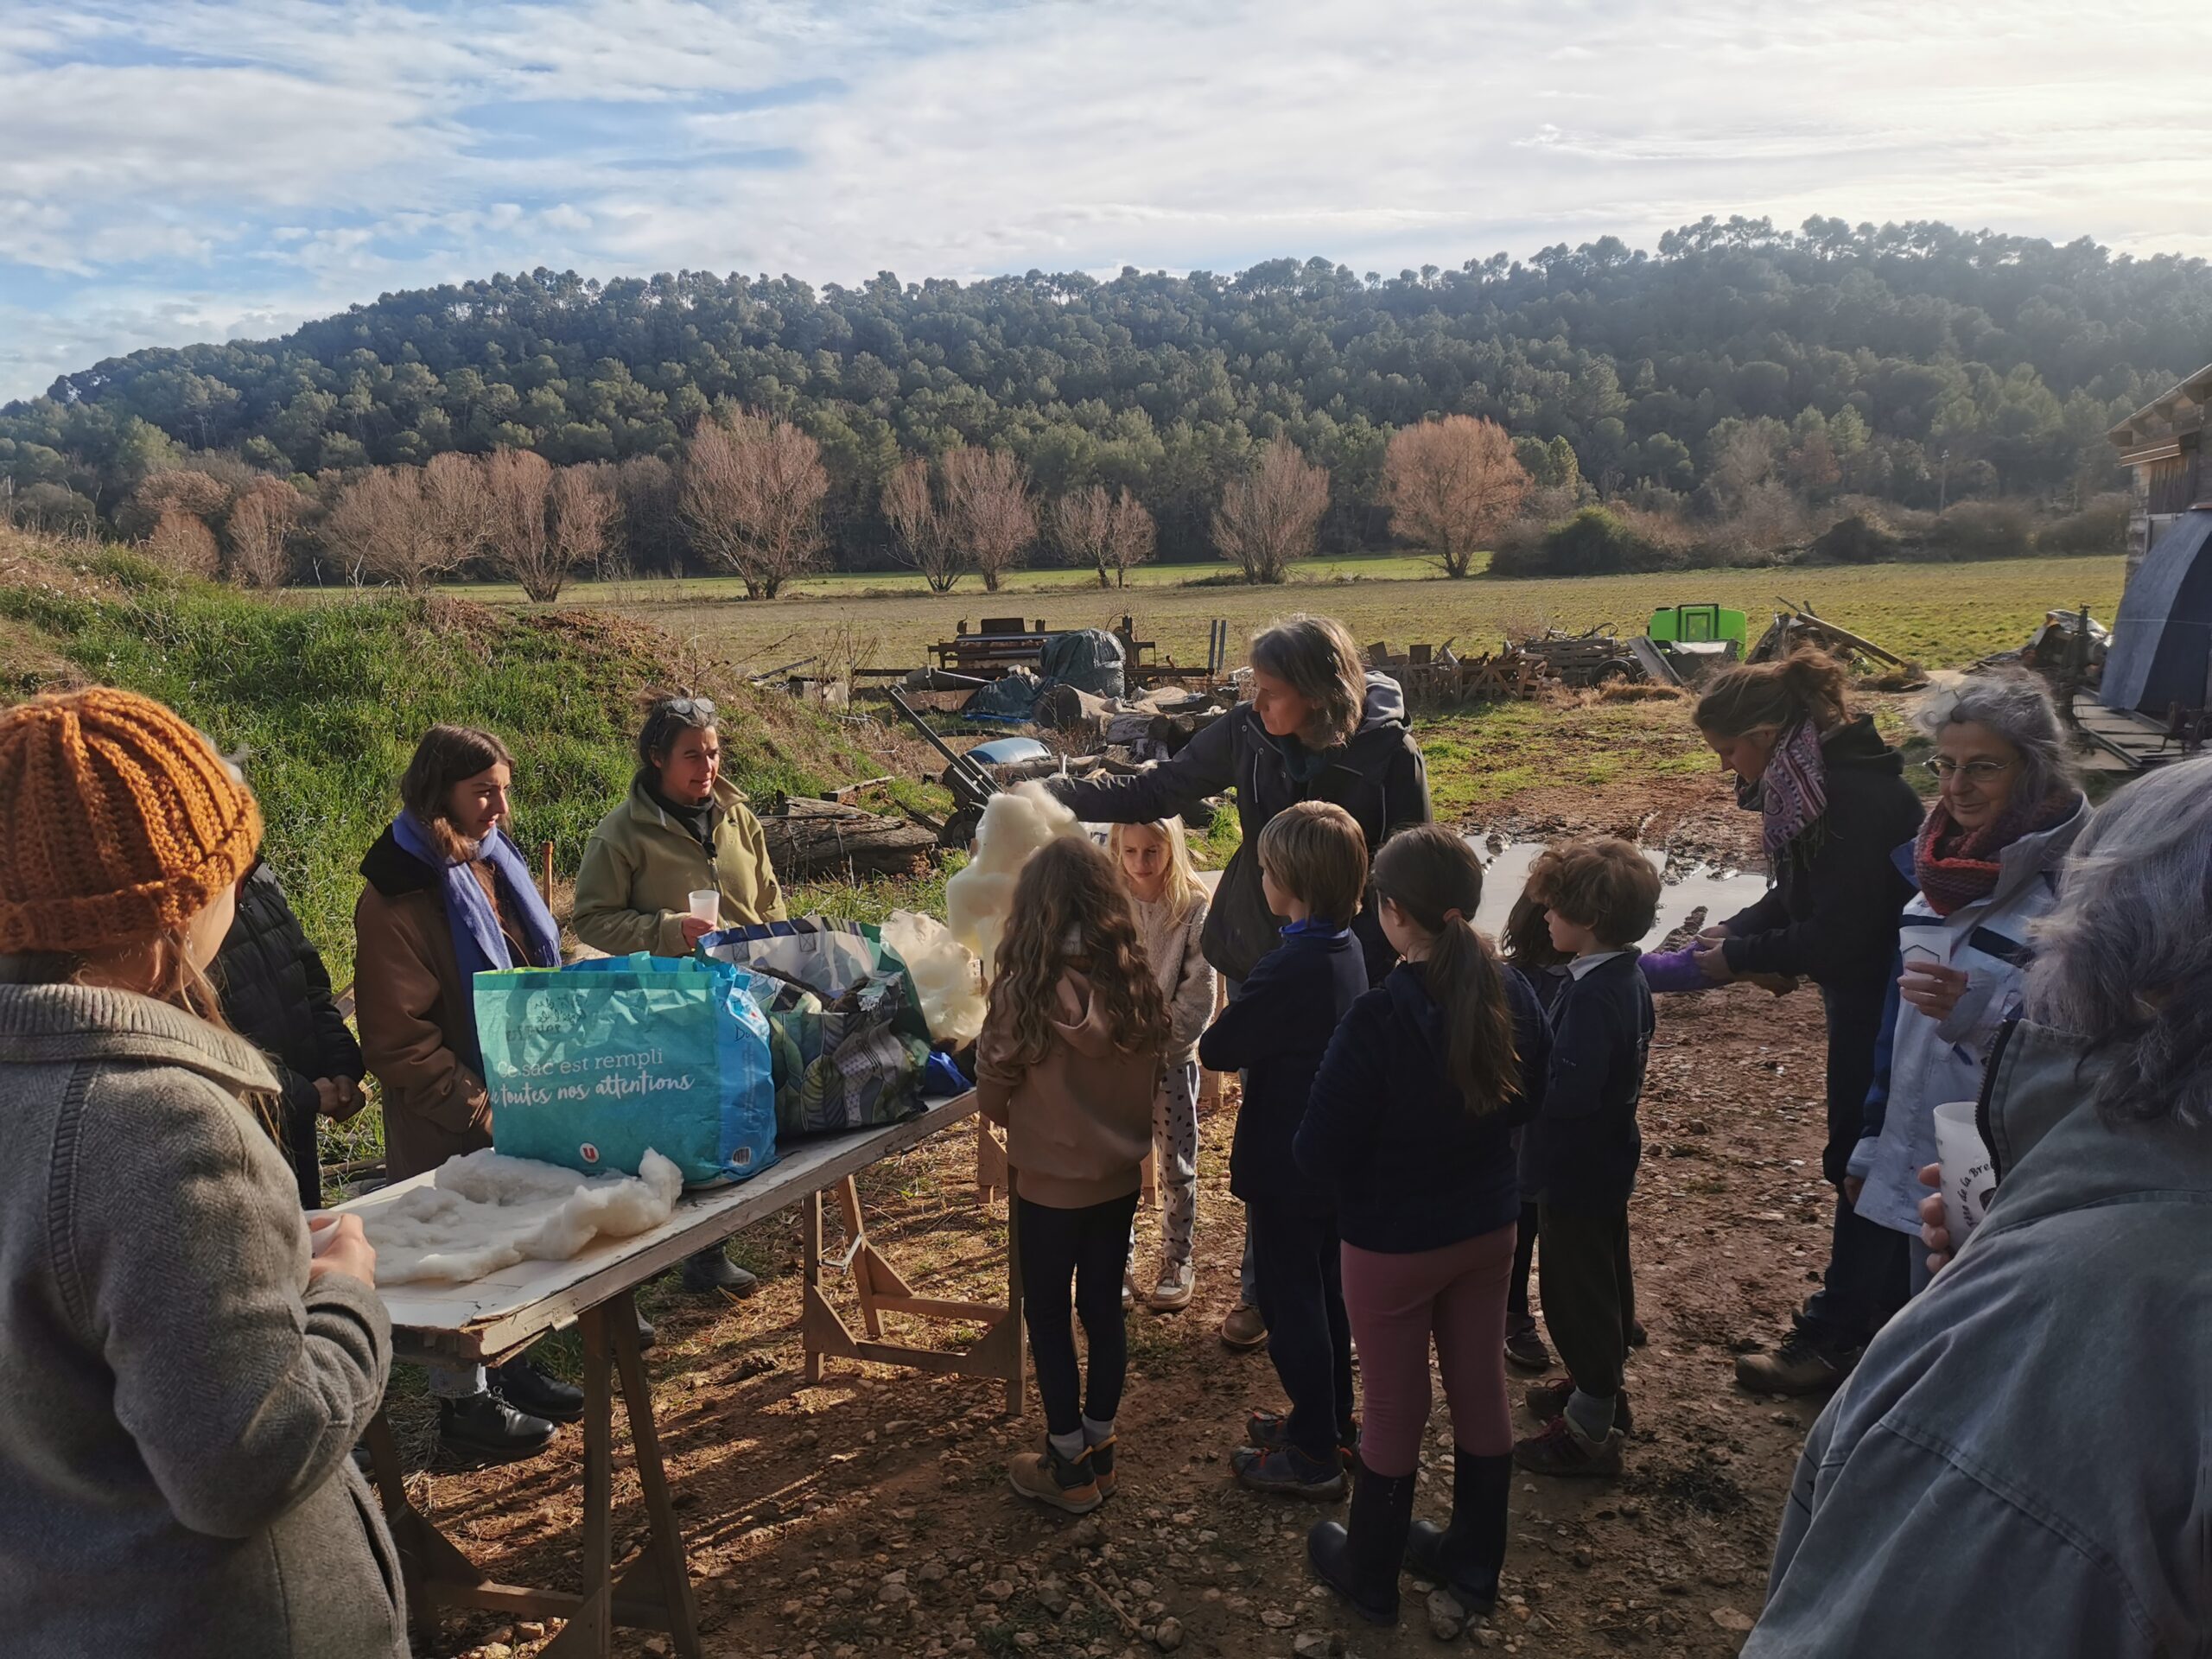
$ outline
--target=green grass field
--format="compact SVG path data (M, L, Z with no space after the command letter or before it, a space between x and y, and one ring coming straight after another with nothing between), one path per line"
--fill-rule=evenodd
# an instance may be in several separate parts
M575 588L563 603L601 606L655 622L702 650L757 671L818 652L875 667L911 667L927 661L927 646L988 614L1020 613L1057 627L1109 626L1132 614L1141 635L1183 664L1203 663L1209 622L1219 616L1230 623L1232 660L1242 660L1243 638L1274 617L1301 609L1338 616L1361 642L1454 644L1462 653L1495 649L1507 628L1614 626L1640 633L1655 607L1711 601L1746 611L1761 626L1783 595L1928 666L1956 665L2023 642L2047 608L2088 606L2109 620L2124 582L2124 559L2108 556L1967 563L1719 570L1567 579L1419 578L1417 560L1344 562L1345 578L1273 588L1138 586L1112 593L1065 581L1001 594L867 592L881 577L842 579L817 595L752 602L731 582L632 583L617 588ZM1024 573L1025 582L1069 573Z

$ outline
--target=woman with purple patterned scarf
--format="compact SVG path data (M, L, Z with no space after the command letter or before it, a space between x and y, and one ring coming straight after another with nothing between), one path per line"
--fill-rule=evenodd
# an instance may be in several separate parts
M1837 1189L1830 1260L1822 1282L1774 1354L1745 1355L1736 1362L1738 1382L1759 1392L1810 1395L1831 1388L1847 1374L1878 1325L1906 1299L1908 1272L1904 1236L1859 1216L1843 1192L1849 1158L1859 1138L1903 907L1914 888L1892 860L1914 840L1923 815L1896 751L1880 739L1869 715L1854 711L1847 671L1825 654L1800 651L1775 662L1737 666L1712 679L1694 710L1699 731L1736 779L1739 806L1759 813L1772 886L1758 903L1707 932L1695 957L1700 971L1714 984L1751 975L1807 976L1820 988L1827 1023L1825 1178Z

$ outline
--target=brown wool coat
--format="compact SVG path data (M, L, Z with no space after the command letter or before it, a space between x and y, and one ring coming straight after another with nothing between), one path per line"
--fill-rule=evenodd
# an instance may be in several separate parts
M487 1091L474 1065L462 1057L475 1053L473 996L461 973L433 871L397 848L388 831L362 861L366 884L356 906L356 1019L364 1060L383 1090L388 1173L396 1180L436 1167L449 1158L492 1145L492 1114ZM518 961L523 960L521 947L511 936L510 946Z

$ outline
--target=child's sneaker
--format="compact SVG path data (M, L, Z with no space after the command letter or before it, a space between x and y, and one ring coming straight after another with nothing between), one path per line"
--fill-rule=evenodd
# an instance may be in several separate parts
M1571 1378L1556 1378L1530 1389L1524 1397L1528 1409L1539 1422L1549 1423L1561 1417L1575 1387ZM1632 1419L1626 1389L1618 1393L1612 1426L1624 1435L1632 1430Z
M1072 1514L1084 1514L1098 1507L1103 1499L1092 1467L1090 1447L1071 1460L1062 1454L1047 1441L1044 1452L1019 1453L1008 1464L1009 1482L1017 1493Z
M1091 1475L1101 1500L1112 1497L1118 1487L1115 1467L1116 1436L1109 1435L1104 1440L1089 1444L1086 1449Z
M1255 1408L1247 1418L1245 1446L1262 1450L1272 1450L1287 1446L1287 1414ZM1348 1424L1340 1427L1338 1434L1339 1455L1347 1468L1357 1466L1360 1432L1357 1414Z
M1341 1455L1333 1453L1325 1461L1314 1459L1295 1446L1287 1445L1267 1448L1240 1446L1231 1453L1232 1468L1239 1483L1251 1490L1295 1496L1321 1501L1336 1501L1344 1495L1345 1485Z
M1148 1300L1148 1306L1156 1312L1177 1311L1186 1307L1192 1300L1194 1288L1194 1269L1190 1262L1177 1263L1162 1262L1157 1283Z
M1520 1370L1534 1373L1547 1370L1551 1362L1551 1357L1534 1319L1530 1319L1524 1325L1509 1331L1504 1344L1505 1357L1509 1363Z
M1608 1478L1621 1473L1623 1434L1618 1429L1611 1430L1602 1442L1589 1440L1563 1414L1551 1421L1541 1434L1515 1442L1512 1457L1519 1466L1533 1472L1562 1477Z

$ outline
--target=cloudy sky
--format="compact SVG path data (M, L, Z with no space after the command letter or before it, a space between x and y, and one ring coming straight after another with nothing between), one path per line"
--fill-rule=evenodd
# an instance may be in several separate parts
M1383 273L1616 232L1640 245L1703 213L1938 219L2066 239L2086 233L2124 251L2212 252L2212 105L2190 70L2212 48L2212 7L2147 1L2113 16L2071 0L1835 0L1815 8L1744 0L1274 0L895 1L804 4L771 0L309 3L305 0L0 0L0 399L41 391L55 375L142 346L270 334L385 290L545 264L605 276L688 268L791 273L817 283L1054 269L1236 269L1264 257L1317 255Z

